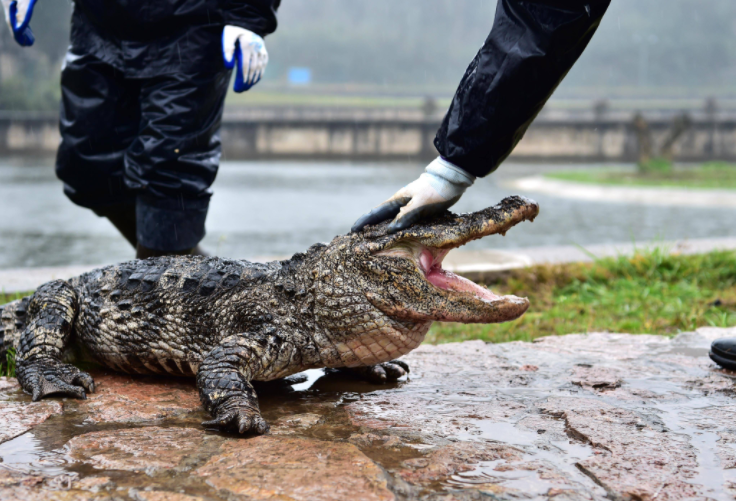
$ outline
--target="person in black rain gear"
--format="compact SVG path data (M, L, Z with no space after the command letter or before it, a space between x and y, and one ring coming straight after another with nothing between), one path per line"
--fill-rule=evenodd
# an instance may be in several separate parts
M475 179L493 172L511 152L553 92L589 43L609 5L611 0L499 0L493 29L463 77L434 142L440 156L429 164L419 179L402 188L386 201L359 218L351 231L360 231L367 225L391 219L389 231L396 232L409 226L418 219L442 212L456 203ZM723 368L736 372L736 336L713 340L709 353L710 358Z
M443 212L457 202L465 191L476 179L492 172L507 158L556 88L589 43L609 5L611 0L499 0L493 27L486 41L466 70L434 142L440 156L429 164L417 180L402 188L386 201L358 219L351 230L359 231L367 225L391 219L389 231L393 232L406 228L419 219Z
M276 12L281 0L75 0L71 24L71 43L63 65L60 128L62 139L57 155L56 174L64 182L64 192L73 202L109 219L136 249L138 258L167 254L199 253L198 244L205 235L205 221L213 182L218 169L221 150L219 132L225 97L233 66L236 70L234 90L241 93L259 81L269 58L262 38L276 29ZM7 20L18 44L28 46L34 42L30 21L37 0L2 0Z

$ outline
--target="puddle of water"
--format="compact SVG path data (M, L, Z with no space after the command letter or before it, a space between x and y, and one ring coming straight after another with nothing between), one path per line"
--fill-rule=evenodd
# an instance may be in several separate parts
M567 473L567 487L578 485L589 491L598 491L603 496L603 489L596 485L576 468L574 464L591 456L593 451L590 446L562 441L549 441L549 451L538 447L531 448L531 438L539 438L536 434L525 432L514 427L509 423L493 423L493 434L507 432L502 443L521 445L527 454L522 461L509 461L504 459L480 462L473 470L456 474L446 481L448 486L456 488L480 488L484 485L499 485L506 489L517 489L527 496L543 496L552 488L561 486L543 477L543 469L539 469L539 463L545 463L550 470L557 470ZM529 469L528 463L534 463L538 466Z
M530 495L539 495L548 491L550 487L547 483L540 480L536 472L522 469L514 470L509 470L505 468L511 464L505 460L496 460L494 461L484 461L479 463L477 467L470 471L454 474L447 482L449 486L464 488L471 486L477 487L486 484L497 485L501 485L506 488L514 488L519 481L523 481L523 489L525 494ZM500 467L504 467L503 471L496 469Z
M0 467L4 467L12 471L34 474L41 473L52 476L68 473L68 462L61 451L47 451L41 442L34 434L29 432L4 443L0 444Z
M535 432L520 429L515 427L513 423L507 422L490 422L486 420L478 420L475 423L481 431L480 438L516 446L530 446L539 440L539 435ZM461 434L460 439L469 439L470 435Z
M93 471L84 465L70 460L63 446L73 437L92 432L134 428L139 426L186 427L201 429L199 423L208 417L202 412L198 411L161 420L154 420L142 423L128 422L93 423L85 421L86 411L77 401L68 400L63 413L53 417L30 432L0 444L0 468L28 474L41 474L51 477L69 473ZM267 421L273 423L282 418L306 413L322 415L324 423L310 428L293 430L293 434L324 439L346 438L356 431L339 406L348 396L394 388L401 384L377 385L351 378L343 374L327 373L321 369L304 371L287 379L264 383L256 383L262 412ZM132 474L120 472L117 480L133 478ZM237 435L221 434L223 438L232 439Z
M698 348L682 347L678 347L670 350L661 354L682 355L697 358L703 357L707 357L709 352L709 348Z
M496 391L500 394L513 397L520 401L531 400L537 400L545 398L557 390L557 386L549 385L544 387L536 386L532 388L501 388Z
M524 469L497 471L498 467L505 467L509 464L503 460L496 461L483 462L472 471L455 474L445 483L451 488L474 488L482 491L484 486L500 486L505 489L512 489L522 491L525 497L529 496L542 496L556 485L541 478L537 471Z
M564 452L568 458L572 461L578 462L587 459L593 455L592 447L586 444L576 443L568 441L550 441L550 444L555 447Z
M679 384L668 380L666 376L659 377L653 376L645 378L628 378L624 380L623 384L631 388L648 391L658 395L667 395L672 398L684 398L689 397L691 392L685 389Z
M714 397L693 397L674 404L655 404L651 406L658 410L660 417L670 432L680 434L688 438L689 444L697 450L697 474L690 482L695 485L703 486L709 497L720 500L729 500L733 498L723 490L725 480L735 481L736 473L732 470L724 470L718 455L718 442L720 438L716 433L705 430L700 430L688 419L688 414L696 414L705 409L714 408Z
M543 470L525 467L529 463L545 463L549 469L565 472L567 478L574 484L579 484L589 491L603 490L589 478L580 472L575 464L594 455L592 447L586 444L572 442L568 440L550 440L536 432L519 428L510 422L492 422L488 420L478 420L473 423L480 429L480 434L461 433L457 436L462 440L489 440L516 447L525 454L521 461L500 460L481 462L473 470L454 475L448 480L447 485L456 488L482 488L483 484L499 485L507 489L518 489L526 495L544 495L552 488L560 486L543 478Z

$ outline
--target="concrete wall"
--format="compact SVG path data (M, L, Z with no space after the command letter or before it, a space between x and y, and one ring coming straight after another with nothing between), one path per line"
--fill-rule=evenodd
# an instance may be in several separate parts
M401 161L430 159L437 155L432 143L440 118L370 116L356 114L352 119L342 116L307 118L296 116L226 117L223 123L222 134L224 158L232 160L253 159L333 159ZM629 162L637 159L639 145L632 124L633 114L628 113L609 118L597 118L593 116L561 117L540 115L512 155L513 159L525 161L596 161ZM59 141L56 114L12 113L0 113L0 156L48 155L54 153ZM715 159L736 161L736 118L713 118L691 117L692 125L676 144L674 150L676 161L703 161ZM648 119L655 149L662 143L671 123L671 117L661 116Z

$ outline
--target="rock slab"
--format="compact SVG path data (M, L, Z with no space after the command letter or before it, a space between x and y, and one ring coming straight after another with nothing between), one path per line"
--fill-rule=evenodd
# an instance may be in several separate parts
M340 374L311 371L303 377L259 386L261 409L273 428L270 436L242 437L207 432L198 424L204 417L192 381L96 373L99 391L86 401L46 400L35 404L8 378L0 381L0 499L34 500L39 499L203 500L432 500L530 499L551 500L636 500L733 499L736 495L736 374L719 369L706 356L711 339L736 333L732 330L704 329L670 339L647 335L593 334L543 338L533 343L486 344L480 341L421 347L405 358L413 370L405 381L385 386L365 384Z
M1 377L0 382L0 444L25 433L47 420L50 416L62 413L62 404L57 401L48 400L39 402L31 402L30 397L23 394L15 379Z
M394 472L412 485L425 487L439 481L465 490L493 488L494 495L545 498L564 496L576 499L732 499L736 491L736 429L734 393L735 374L720 369L706 357L710 341L732 331L705 329L671 339L647 335L595 334L543 338L534 343L485 344L479 341L437 346L422 346L406 358L412 368L411 381L400 388L368 394L347 406L352 422L357 426L428 445L431 452L418 460L406 461Z
M114 422L127 423L146 422L182 416L200 409L201 406L193 379L173 378L162 378L133 376L111 373L93 372L96 388L82 404L88 414L87 420L91 423L107 423Z
M283 500L306 501L316 500L335 501L359 498L366 501L387 501L395 499L393 493L387 489L387 482L381 469L352 444L337 442L329 442L293 437L258 437L253 439L225 443L220 454L210 459L204 466L193 473L205 478L207 483L216 489L254 500Z

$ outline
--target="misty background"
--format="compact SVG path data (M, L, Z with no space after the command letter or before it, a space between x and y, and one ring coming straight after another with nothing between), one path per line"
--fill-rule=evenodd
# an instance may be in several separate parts
M487 0L284 0L279 13L279 30L266 39L271 59L264 81L238 101L245 105L248 98L257 104L260 93L313 93L412 96L450 97L467 66L491 29L496 2ZM736 2L731 0L614 0L589 48L555 94L556 98L585 98L668 97L673 98L730 97L736 94ZM54 110L58 107L60 65L67 47L71 3L63 0L39 2L31 24L38 42L30 49L18 48L6 28L0 36L0 110ZM286 82L290 67L310 68L313 81L307 86L292 87Z

